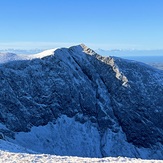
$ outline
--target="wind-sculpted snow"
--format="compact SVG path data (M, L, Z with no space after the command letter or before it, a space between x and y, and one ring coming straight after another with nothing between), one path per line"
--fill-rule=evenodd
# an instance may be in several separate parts
M163 71L155 69L142 63L124 60L119 58L103 57L99 55L84 45L74 46L74 47L51 50L30 57L25 60L16 61L0 64L0 120L2 125L0 127L1 137L9 141L14 142L37 152L48 153L62 155L71 155L93 157L120 156L163 159L163 120ZM37 142L38 146L30 144L21 142ZM46 144L48 148L41 148ZM60 139L63 136L65 143ZM70 148L66 147L71 144Z

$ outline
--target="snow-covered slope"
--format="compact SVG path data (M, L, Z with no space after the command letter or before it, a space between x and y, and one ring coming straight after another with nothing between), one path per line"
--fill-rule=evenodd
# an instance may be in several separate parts
M34 54L28 55L28 58L32 59L37 58L42 58L47 56L54 55L55 51L56 50L58 49L48 49L50 50L46 50L42 52Z
M141 63L126 60L118 58L102 57L84 45L80 45L68 48L54 49L32 56L27 59L5 63L0 65L0 130L0 137L8 141L38 153L55 154L60 155L93 157L122 156L151 159L163 159L163 104L163 72Z

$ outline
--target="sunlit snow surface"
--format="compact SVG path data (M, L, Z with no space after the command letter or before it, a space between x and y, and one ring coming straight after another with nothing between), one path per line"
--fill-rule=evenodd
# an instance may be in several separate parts
M17 145L13 144L3 140L0 140L0 163L58 163L56 162L63 163L87 163L94 162L92 163L107 162L124 162L143 163L159 163L163 162L162 160L145 160L133 158L121 157L115 157L97 158L90 158L66 156L59 156L47 154L33 154L32 155L32 151L29 151L26 149ZM11 151L13 152L8 152ZM29 154L30 152L31 154Z
M92 163L109 162L113 163L116 162L125 162L142 163L159 163L163 162L163 161L159 160L145 160L132 158L120 157L115 157L97 158L88 158L65 156L58 156L46 154L36 154L18 153L13 153L5 151L0 151L0 162L3 163L58 163L56 162L65 163L87 163L94 162Z

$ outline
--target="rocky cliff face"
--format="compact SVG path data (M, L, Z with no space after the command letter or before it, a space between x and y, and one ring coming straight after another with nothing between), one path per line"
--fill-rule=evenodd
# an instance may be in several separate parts
M95 157L114 156L121 156L152 158L159 158L163 159L163 153L161 153L163 149L163 91L163 71L155 69L144 64L132 61L128 61L120 58L102 57L84 45L74 46L74 47L58 49L43 57L39 55L35 58L5 63L0 65L0 123L1 121L0 131L4 136L6 140L12 141L38 152L50 153L64 155L71 155ZM41 146L37 146L41 144L46 144L47 151ZM42 136L40 141L36 136L39 132ZM33 141L38 142L32 146ZM85 150L85 153L81 152Z

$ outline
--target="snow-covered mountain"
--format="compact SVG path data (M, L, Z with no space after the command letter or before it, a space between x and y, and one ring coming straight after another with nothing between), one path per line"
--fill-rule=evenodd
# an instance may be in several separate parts
M27 58L27 56L19 55L18 55L14 53L0 53L0 64L3 63L5 63L18 60L22 60Z
M57 49L49 49L51 50L46 50L42 52L29 54L19 54L8 52L4 53L0 53L0 64L1 64L14 61L27 60L35 59L38 58L42 58L46 56L48 56L54 54L54 51Z
M151 67L142 63L127 60L119 58L103 57L93 51L84 45L79 45L68 48L54 49L19 60L0 64L0 132L0 137L11 143L13 143L31 151L38 153L54 154L66 156L98 157L115 156L120 156L151 159L163 159L163 71Z

